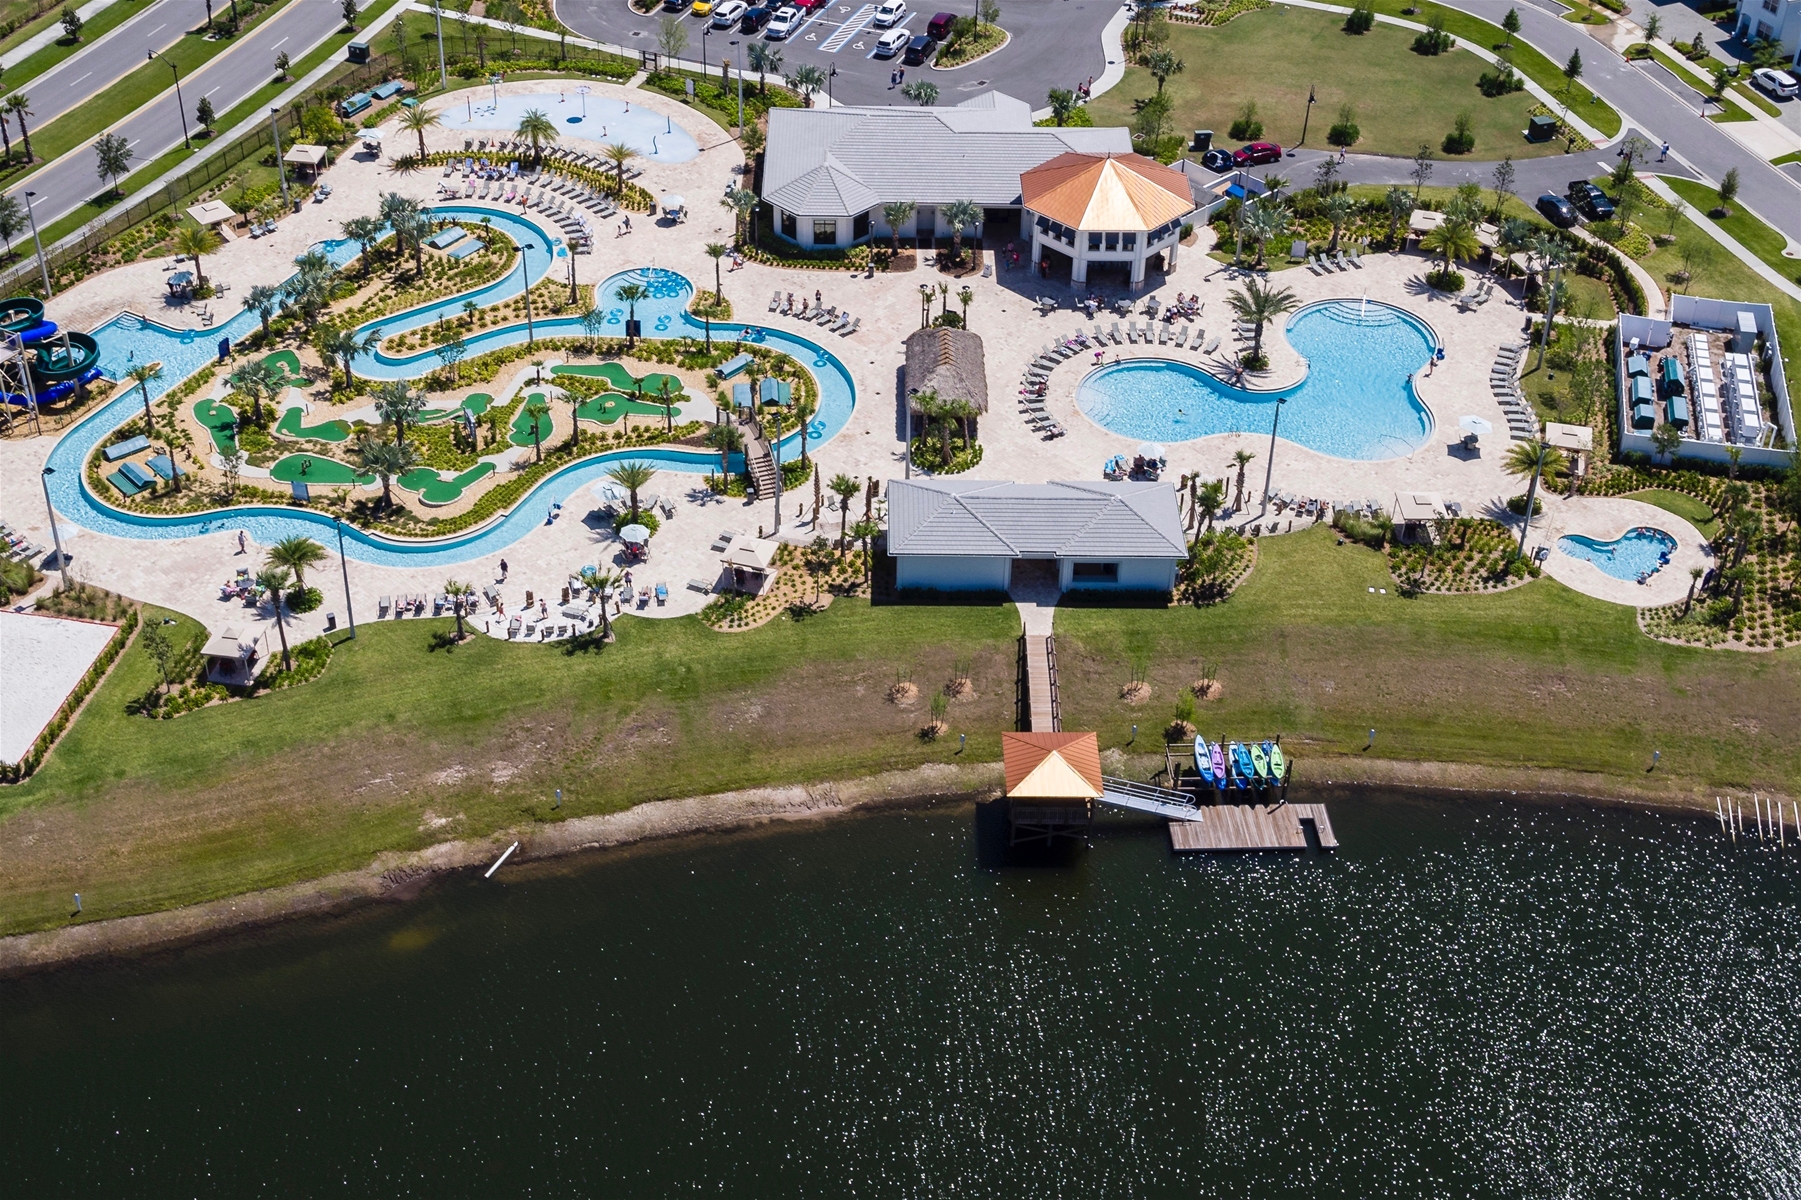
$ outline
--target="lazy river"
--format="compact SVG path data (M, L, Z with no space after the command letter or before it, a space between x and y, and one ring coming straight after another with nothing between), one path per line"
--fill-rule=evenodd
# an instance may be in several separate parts
M335 537L336 522L326 514L300 508L250 505L196 514L146 516L117 509L89 492L82 467L89 455L113 430L143 411L136 387L124 389L63 435L50 454L49 491L58 515L95 532L137 540L170 540L241 529L264 545L295 534ZM618 461L646 461L663 470L703 474L718 468L718 454L673 448L615 450L574 463L540 481L503 516L469 533L433 540L403 541L344 525L346 553L359 561L395 566L447 566L498 553L543 523L548 506L596 482ZM160 360L164 376L150 387L153 400L216 360L222 339L234 342L259 327L256 313L245 310L210 330L177 330L125 312L94 330L103 372L118 380L135 364ZM465 299L487 306L511 298L557 269L562 240L526 217L477 205L445 205L432 207L435 217L459 217L503 231L523 247L524 267L478 289L366 324L359 333L379 325L390 337L462 313ZM711 334L716 341L745 340L790 356L811 370L819 388L818 408L807 430L808 448L815 448L845 428L855 404L855 386L845 365L821 344L779 330L715 321ZM621 336L628 309L617 292L626 282L646 285L653 295L635 306L646 340L703 336L705 324L685 311L695 287L681 274L656 267L615 273L596 287L607 318L606 336ZM436 355L429 351L396 359L376 351L356 359L358 374L377 379L419 378L438 366ZM528 340L525 322L487 329L465 339L471 356ZM578 317L533 321L537 338L587 337ZM340 267L356 255L355 244L335 239L315 246ZM801 436L798 430L784 438L777 452L784 461L799 457Z

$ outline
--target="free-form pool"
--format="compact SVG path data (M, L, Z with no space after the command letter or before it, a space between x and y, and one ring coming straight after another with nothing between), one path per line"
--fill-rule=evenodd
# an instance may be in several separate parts
M1279 436L1303 447L1343 459L1374 460L1405 456L1423 444L1432 427L1431 415L1413 392L1412 377L1436 352L1437 340L1424 322L1393 306L1367 301L1330 301L1302 308L1290 322L1286 338L1309 365L1304 381L1281 391L1249 391L1227 385L1193 364L1159 359L1140 359L1102 366L1084 378L1077 391L1077 407L1099 426L1134 439L1167 443L1226 433L1267 433L1282 399Z
M1605 574L1618 579L1636 581L1648 578L1664 566L1677 545L1676 539L1666 531L1641 525L1610 541L1601 541L1582 535L1564 535L1557 543L1559 551L1569 556L1592 563Z
M670 118L643 107L633 108L628 102L591 95L582 96L572 88L563 92L508 96L482 103L475 91L467 94L464 106L448 105L440 111L441 124L451 129L514 131L528 110L541 110L567 135L599 142L622 142L647 159L659 162L685 162L698 156L699 148L691 136Z

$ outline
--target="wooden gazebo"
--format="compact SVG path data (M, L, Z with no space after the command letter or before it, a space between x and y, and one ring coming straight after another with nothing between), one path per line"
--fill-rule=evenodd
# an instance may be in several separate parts
M1103 793L1103 783L1097 736L1092 732L1008 732L1002 734L1005 793L1009 802L1010 844L1068 837L1085 838L1091 827L1096 799Z

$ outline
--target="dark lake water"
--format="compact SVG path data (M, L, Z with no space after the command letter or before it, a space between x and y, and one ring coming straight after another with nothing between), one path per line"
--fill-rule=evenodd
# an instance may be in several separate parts
M1339 854L1176 860L1159 826L1112 821L1062 866L994 864L986 818L964 808L875 815L742 836L690 840L440 884L416 901L137 963L84 968L0 984L0 1184L8 1196L591 1196L1050 1197L1217 1196L1772 1197L1801 1195L1797 858L1724 841L1714 822L1493 799L1331 798Z

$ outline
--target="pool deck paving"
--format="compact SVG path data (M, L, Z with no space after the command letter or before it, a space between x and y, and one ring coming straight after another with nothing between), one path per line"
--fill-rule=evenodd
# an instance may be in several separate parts
M973 291L969 323L984 338L991 409L979 428L985 451L980 477L1011 480L1098 479L1103 461L1140 443L1099 428L1074 409L1074 389L1091 355L1066 361L1053 372L1048 404L1068 435L1047 442L1026 424L1016 402L1021 373L1045 342L1121 318L1105 313L1093 320L1066 305L1090 291L996 264L990 278L942 276L932 269L875 275L746 264L722 276L739 321L801 334L839 357L855 380L858 403L845 428L813 453L824 473L888 479L904 475L903 339L919 325L919 285L940 281ZM1373 463L1336 459L1283 441L1277 446L1273 490L1337 501L1371 499L1387 506L1400 490L1435 492L1473 512L1490 511L1524 488L1501 468L1509 442L1498 432L1473 456L1459 447L1458 417L1472 413L1507 428L1487 381L1497 346L1520 338L1525 314L1502 288L1485 307L1464 313L1422 284L1428 262L1418 254L1365 255L1363 269L1323 276L1292 269L1272 277L1305 303L1332 298L1381 300L1424 318L1443 340L1448 357L1417 385L1435 423L1422 448L1402 458ZM740 180L737 145L706 118L659 94L583 79L596 92L664 113L688 129L704 147L698 158L679 164L645 162L641 184L656 195L678 191L689 199L689 220L679 224L635 215L633 234L614 237L615 222L595 220L595 252L573 257L578 281L592 283L634 266L681 271L700 289L711 288L715 270L704 244L730 240L731 214L715 201ZM510 612L527 588L555 597L569 574L620 551L611 534L582 523L592 501L572 488L534 492L529 505L565 504L564 516L494 553L451 568L405 569L351 562L352 597L362 620L374 619L379 595L435 593L450 575L482 585L498 577L501 557L512 567L504 593ZM129 541L80 530L66 518L60 522L81 579L191 614L214 627L245 620L241 609L218 602L218 584L246 562L230 532L169 541ZM326 174L334 195L288 218L267 239L236 238L206 260L208 277L232 280L232 292L209 302L218 325L230 318L253 283L277 283L290 273L293 258L321 239L341 236L339 221L373 211L386 190L432 200L439 172L397 175L371 155L346 152ZM678 513L653 540L651 563L634 568L635 582L667 582L670 601L645 615L678 616L699 610L707 597L684 587L689 579L714 579L720 564L710 545L721 529L770 532L777 523L772 504L708 497L698 474L660 472L650 490L676 500ZM53 320L90 329L126 307L177 327L203 328L197 305L168 305L162 277L174 264L164 259L129 264L84 281L49 304ZM1229 351L1231 271L1204 254L1210 234L1203 227L1166 276L1153 275L1135 299L1197 293L1205 303L1197 325ZM50 542L36 477L51 443L45 438L0 441L0 509L36 541ZM1241 447L1256 455L1247 473L1247 498L1261 494L1268 433L1219 435L1167 446L1169 480L1189 472L1220 478ZM847 338L766 310L771 293L814 296L863 318L859 333ZM345 617L335 561L315 569L327 599L320 611L294 621L293 637L319 631L326 610ZM811 488L786 496L778 536L808 542L816 531L795 519L796 505L811 506ZM1191 348L1110 345L1107 358L1163 355L1203 365ZM1274 384L1299 365L1277 327L1269 329ZM461 148L463 132L437 128L426 135L430 148ZM501 84L502 93L554 91L555 80ZM315 404L307 420L345 419L355 410ZM1041 316L1032 299L1057 295L1066 306ZM390 123L383 130L397 149L414 141ZM1625 583L1632 594L1607 597L1641 605L1644 589ZM1236 523L1262 523L1254 501ZM435 405L455 405L471 388L466 384ZM1108 301L1124 293L1117 285L1095 287ZM504 378L478 387L503 397ZM819 533L836 533L828 513ZM567 410L553 403L553 422Z

